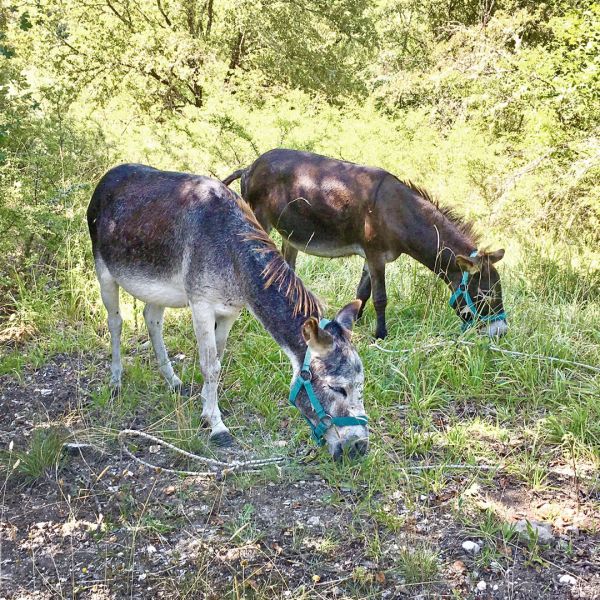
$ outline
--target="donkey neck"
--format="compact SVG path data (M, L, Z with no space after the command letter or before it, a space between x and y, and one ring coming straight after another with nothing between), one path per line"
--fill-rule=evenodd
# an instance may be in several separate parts
M472 237L458 223L453 220L453 215L446 213L428 200L414 195L414 209L411 217L416 226L409 228L412 234L407 242L408 249L407 253L431 270L448 284L458 284L462 273L455 260L457 255L464 255L469 256L477 247Z
M288 356L295 372L299 371L302 364L307 347L301 332L304 322L311 316L319 317L319 310L318 305L311 307L305 312L299 311L295 295L287 293L289 280L282 283L274 282L270 285L265 285L264 269L268 259L265 255L250 249L250 254L244 262L246 267L241 274L244 286L247 306ZM303 292L309 293L303 286L302 282L298 280L298 284ZM288 265L281 259L281 268L289 269ZM297 278L291 268L288 277Z

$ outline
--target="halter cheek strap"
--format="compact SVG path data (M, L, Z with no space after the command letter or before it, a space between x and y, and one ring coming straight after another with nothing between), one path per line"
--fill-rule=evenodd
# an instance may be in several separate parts
M291 388L289 396L289 401L293 406L297 408L297 397L303 387L305 390L313 409L317 416L317 425L314 425L309 418L303 415L311 429L313 440L321 447L325 442L325 434L334 425L339 427L348 426L366 426L368 422L367 415L340 417L333 417L326 412L316 395L311 382L312 378L312 374L310 370L311 354L310 349L307 347L302 367L299 374ZM326 319L321 319L319 323L319 327L324 328L330 321Z
M506 319L506 313L503 311L496 314L486 315L482 315L478 312L475 304L473 301L468 289L469 273L465 270L462 275L462 279L460 284L450 297L449 304L454 309L458 301L461 296L469 309L473 317L470 321L463 321L462 328L463 333L478 322L485 322L489 323ZM478 250L474 250L469 256L472 258L478 255Z

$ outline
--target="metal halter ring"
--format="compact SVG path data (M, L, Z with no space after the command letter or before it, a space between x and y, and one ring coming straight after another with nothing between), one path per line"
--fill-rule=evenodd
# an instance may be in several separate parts
M312 373L309 369L305 369L301 371L300 370L299 376L305 381L311 381L312 379Z

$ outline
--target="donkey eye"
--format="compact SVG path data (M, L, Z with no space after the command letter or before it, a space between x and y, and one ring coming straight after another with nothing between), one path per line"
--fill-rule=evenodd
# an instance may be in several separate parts
M347 393L345 389L341 387L339 387L329 386L331 390L343 396L343 397L347 397Z

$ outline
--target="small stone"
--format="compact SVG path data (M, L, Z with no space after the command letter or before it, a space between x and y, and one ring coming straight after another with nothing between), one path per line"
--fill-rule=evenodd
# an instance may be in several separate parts
M462 548L468 553L473 554L477 554L479 553L481 548L480 548L479 544L475 542L470 540L467 540L462 543Z
M150 453L156 454L160 452L161 448L161 446L157 444L155 445L150 445L148 449Z
M164 494L168 496L174 494L176 490L175 486L171 486L173 485L166 487L164 490Z
M151 556L157 552L157 551L156 547L152 545L148 545L146 548L146 553L150 556Z
M539 542L543 544L550 544L554 542L555 538L553 533L551 524L538 521L531 521L524 519L517 521L515 527L515 531L523 538L529 541L530 535L530 530L536 535Z
M487 585L485 581L482 580L478 582L476 587L479 592L482 592L486 590L487 589Z
M574 536L578 536L579 534L579 529L578 527L574 525L570 525L570 526L565 527L565 532L570 534Z
M139 575L138 578L139 581L144 581L146 579L147 575L146 573L143 573Z
M316 516L310 516L307 521L308 525L317 526L319 526L321 523L320 517Z
M572 576L568 574L565 574L560 577L559 582L561 584L574 586L577 582L577 580Z
M283 447L287 446L288 442L285 440L278 440L274 442L274 446L277 447Z
M494 584L493 589L492 587L493 591L497 591L499 588L498 584Z

